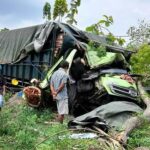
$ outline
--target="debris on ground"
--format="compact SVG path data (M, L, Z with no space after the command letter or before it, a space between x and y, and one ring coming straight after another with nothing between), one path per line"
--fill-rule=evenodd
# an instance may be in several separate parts
M67 135L63 136L59 136L59 139L69 138L70 139L89 139L96 138L99 136L97 134L93 133L76 133L69 135L65 136Z

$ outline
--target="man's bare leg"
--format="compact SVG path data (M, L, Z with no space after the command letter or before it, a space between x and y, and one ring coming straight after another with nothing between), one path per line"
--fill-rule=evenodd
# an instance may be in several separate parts
M64 116L65 115L62 115L58 114L58 121L62 124L63 124Z

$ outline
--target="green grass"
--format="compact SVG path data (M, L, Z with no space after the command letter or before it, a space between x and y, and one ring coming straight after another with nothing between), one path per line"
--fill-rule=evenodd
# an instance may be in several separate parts
M103 145L99 140L95 139L70 139L66 136L74 132L68 130L67 127L67 120L63 125L61 124L54 124L56 123L49 124L45 123L51 121L54 119L54 115L50 109L41 110L37 110L29 107L24 104L18 105L14 104L16 105L11 105L11 107L4 107L2 111L0 113L0 150L103 150L105 149ZM139 146L143 146L150 147L150 127L148 123L146 123L140 128L135 130L131 135L128 142L128 148L129 150ZM59 137L64 135L67 138L61 139Z
M67 135L71 133L73 133L67 129L67 122L66 122L62 125L63 124L58 124L54 123L50 124L45 123L48 122L54 119L54 115L51 111L51 110L46 109L41 111L31 108L25 105L16 105L14 106L8 107L4 107L2 111L0 113L0 150L33 150L31 149L40 150L69 150L73 149L82 150L86 150L93 147L99 149L100 145L97 139L89 140L90 139L79 140L67 139L69 138L60 139L59 137L63 135Z
M34 146L37 140L37 138L39 135L39 133L37 131L38 126L38 122L42 122L44 120L52 118L52 114L50 111L46 110L42 112L32 109L24 105L22 106L17 105L19 106L15 106L7 108L4 107L1 113L0 114L0 121L1 119L0 128L0 148L5 150L6 149L23 149L33 149Z
M145 147L149 147L150 149L150 124L148 123L144 123L141 127L136 129L132 132L128 141L128 145L129 145L128 149L130 150L131 148L134 149L136 147L141 147L139 146Z

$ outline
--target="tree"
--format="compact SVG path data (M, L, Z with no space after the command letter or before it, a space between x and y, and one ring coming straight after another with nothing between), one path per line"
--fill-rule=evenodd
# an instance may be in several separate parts
M129 35L131 43L130 41L130 45L135 45L133 46L137 47L143 44L144 43L148 43L150 38L150 23L149 23L144 20L140 21L139 20L138 26L134 26L130 27L128 31L127 32L128 36Z
M50 3L46 2L43 8L43 18L46 18L46 20L51 20L51 7Z
M113 22L113 17L111 16L103 15L103 19L100 20L96 23L92 25L87 27L86 30L88 32L93 33L97 35L101 35L106 36L108 44L115 44L115 42L120 45L122 46L125 42L125 40L121 38L117 38L109 31L108 27L113 24L114 20Z
M0 29L0 32L5 31L9 31L9 29L7 28L2 28L4 29Z
M128 33L129 37L130 35L130 40L131 42L126 46L129 48L135 50L137 50L137 52L136 54L132 54L130 61L132 67L133 73L142 74L144 76L142 81L143 81L144 84L149 86L150 84L150 50L149 40L150 38L150 24L145 22L143 19L142 21L140 21L137 27L134 26L129 28Z
M71 24L75 24L73 23L77 24L77 21L75 19L75 15L78 14L78 9L77 9L80 5L81 4L81 0L72 0L70 4L70 8L68 12L68 10L67 6L68 7L66 0L55 0L54 8L53 13L53 17L54 21L57 17L59 17L59 21L61 21L62 17L66 14L67 14L66 19L67 17L67 23ZM50 3L46 2L44 6L43 7L43 18L46 18L46 20L51 20L51 7Z
M61 19L65 14L66 13L68 12L67 4L66 0L55 0L54 9L53 13L53 17L54 21L58 16L59 18L59 22Z
M66 17L67 19L67 23L72 24L74 23L77 24L77 21L75 19L75 15L78 14L78 9L77 9L80 5L81 4L81 0L72 0L70 6L71 4L71 8L70 8L68 13Z
M132 68L134 73L136 73L141 74L145 76L144 79L144 81L145 83L150 85L150 58L149 60L150 56L150 45L146 44L144 44L140 46L138 52L136 54L132 55L130 62L131 62Z

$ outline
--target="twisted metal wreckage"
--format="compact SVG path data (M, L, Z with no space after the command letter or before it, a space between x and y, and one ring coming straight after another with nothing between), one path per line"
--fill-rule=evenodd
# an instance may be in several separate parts
M51 97L49 93L49 81L53 72L57 69L59 65L63 60L67 60L69 63L69 68L68 73L71 78L71 82L68 86L69 98L69 103L70 113L76 117L78 117L68 123L69 127L75 127L79 126L86 127L94 127L102 130L106 132L113 126L117 129L121 128L128 119L132 117L133 113L139 113L143 112L142 106L144 106L141 99L136 79L138 76L129 73L130 67L128 61L132 52L121 47L108 45L107 38L84 32L68 24L53 22L48 22L46 24L25 28L2 32L0 34L0 62L2 66L1 74L2 74L7 85L11 85L11 79L14 78L18 80L18 87L26 87L24 90L27 102L30 106L35 107L47 106L52 105ZM104 55L100 56L94 47L100 47L106 51ZM30 86L30 80L34 78L38 80L32 80L33 82L38 81L35 86ZM93 42L93 48L88 44L89 42Z

